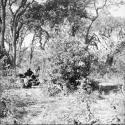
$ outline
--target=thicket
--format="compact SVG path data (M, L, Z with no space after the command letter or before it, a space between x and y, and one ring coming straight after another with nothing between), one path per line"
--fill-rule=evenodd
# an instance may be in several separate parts
M72 91L77 90L79 84L81 83L78 81L89 76L92 71L94 67L94 65L97 61L98 60L96 56L92 53L85 49L85 47L81 45L80 41L68 40L62 40L62 41L55 43L53 47L52 45L53 50L51 51L53 51L51 56L50 59L52 70L52 71L50 74L51 79L54 84L59 84L63 86L65 85L68 89L68 90Z

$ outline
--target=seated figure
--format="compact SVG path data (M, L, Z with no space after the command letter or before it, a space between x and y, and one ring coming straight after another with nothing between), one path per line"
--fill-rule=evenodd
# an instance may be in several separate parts
M30 77L34 74L30 68L27 70L28 71L24 73L25 76L29 76Z
M23 81L23 88L31 88L32 86L36 86L40 84L38 77L35 73L34 75L34 72L29 68L26 72L22 74L18 74L17 76L22 79L23 79L24 83ZM39 69L38 70L39 72Z

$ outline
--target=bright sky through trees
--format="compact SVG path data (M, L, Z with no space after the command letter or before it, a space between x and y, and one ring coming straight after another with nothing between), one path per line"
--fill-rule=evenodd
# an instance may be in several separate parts
M124 17L125 19L125 5L122 5L118 7L112 7L110 11L113 16L116 17Z

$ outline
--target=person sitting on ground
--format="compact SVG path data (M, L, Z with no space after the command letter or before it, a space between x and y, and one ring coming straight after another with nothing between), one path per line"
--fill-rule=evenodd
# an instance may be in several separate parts
M24 79L23 86L23 88L30 88L35 85L39 85L40 84L39 80L32 70L29 68L26 72L22 74L18 74L18 76L22 79Z
M26 76L27 76L31 77L33 74L34 76L34 74L30 68L27 70L28 71L23 74Z

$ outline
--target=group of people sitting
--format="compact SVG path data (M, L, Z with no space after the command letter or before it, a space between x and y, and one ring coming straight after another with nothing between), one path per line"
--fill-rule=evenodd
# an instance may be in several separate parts
M23 88L31 88L33 86L38 86L40 84L39 79L39 77L38 79L39 75L40 67L38 67L35 72L35 73L29 68L26 72L22 74L18 74L18 76L21 80L23 83Z

